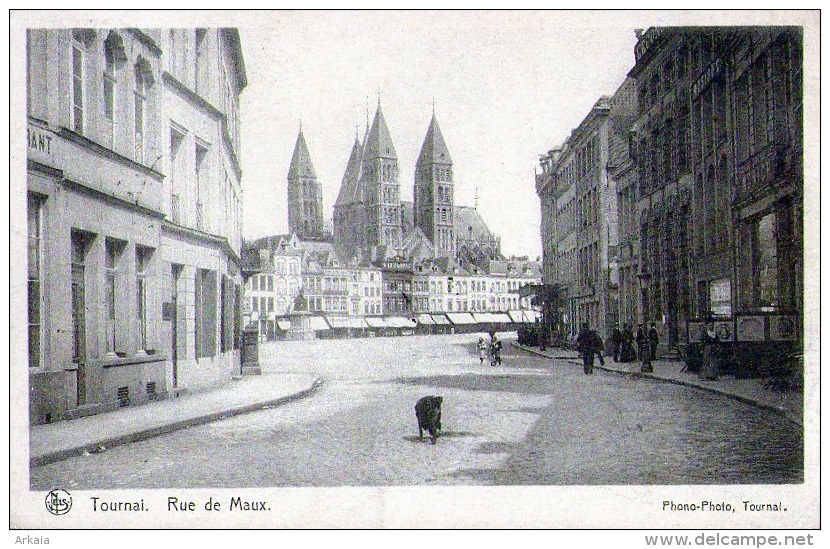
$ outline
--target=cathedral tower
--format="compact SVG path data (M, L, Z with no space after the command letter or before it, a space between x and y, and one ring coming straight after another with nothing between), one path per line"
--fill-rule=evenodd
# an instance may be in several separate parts
M456 247L454 225L454 197L452 161L434 112L415 167L414 210L414 225L420 228L433 244L438 256L455 257Z
M301 127L300 127L288 174L288 213L289 231L294 232L301 238L320 238L324 233L322 194L322 187L317 181L316 175Z
M365 215L365 243L368 247L381 246L396 248L400 246L402 241L402 228L399 181L399 169L397 155L385 120L379 103L371 129L366 138L363 152L361 182Z

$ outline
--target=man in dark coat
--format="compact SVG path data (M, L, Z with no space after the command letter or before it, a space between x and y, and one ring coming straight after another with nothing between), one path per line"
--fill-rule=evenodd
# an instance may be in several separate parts
M615 326L612 331L611 338L613 358L614 362L621 362L621 356L622 334L618 326Z
M585 374L591 374L593 369L593 364L595 351L592 342L591 332L587 323L584 323L576 340L577 346L577 351L582 354L583 360L583 368Z
M625 324L624 327L622 337L623 341L621 355L622 353L622 361L626 363L631 362L634 358L634 351L633 347L634 337L630 324Z
M590 330L590 341L593 349L597 356L599 360L600 364L604 366L604 360L603 356L604 346L603 342L601 338L596 330Z
M648 339L650 351L650 360L656 360L656 351L659 340L658 334L655 323L652 322L650 328L648 332Z

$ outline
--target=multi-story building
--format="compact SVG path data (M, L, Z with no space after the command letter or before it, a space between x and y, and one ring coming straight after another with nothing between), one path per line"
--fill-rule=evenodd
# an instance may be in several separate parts
M300 128L289 168L288 179L288 215L289 231L295 234L302 239L319 239L324 237L325 233L323 218L322 186L317 180L316 174L306 142L301 128Z
M161 257L165 263L166 302L170 303L169 316L164 332L171 349L170 387L202 388L229 380L240 371L239 336L241 317L242 278L240 257L242 242L242 205L239 108L239 94L248 85L238 30L232 29L201 29L175 29L161 32L163 100L161 130L165 146L159 159L167 176L164 182L164 214Z
M163 397L184 387L221 382L239 369L239 355L235 348L241 311L238 262L241 238L241 199L238 148L238 96L246 83L238 33L231 29L152 30L88 29L31 29L27 31L29 327L30 421L40 423L81 416Z
M548 233L542 235L544 253L556 253L554 260L545 259L544 281L556 288L562 305L555 313L560 330L571 336L575 335L582 323L587 323L602 333L608 333L617 321L617 273L611 271L616 267L617 233L617 204L616 181L608 176L609 151L617 141L629 139L627 123L635 109L633 98L635 91L633 80L626 80L612 97L602 97L596 102L591 111L570 136L560 149L556 149L542 159L542 174L537 176L537 192L544 203L544 210L550 218L543 224Z
M642 296L646 319L664 323L669 346L698 338L698 322L715 316L725 341L742 342L796 339L798 315L803 305L800 292L803 269L801 261L803 194L802 157L802 42L799 28L765 28L653 28L639 35L635 53L636 64L629 74L638 81L637 160L639 175L637 213L640 231L640 276L645 282Z

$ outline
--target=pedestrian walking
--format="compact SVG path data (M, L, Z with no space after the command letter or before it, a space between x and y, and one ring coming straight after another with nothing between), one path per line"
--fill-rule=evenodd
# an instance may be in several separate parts
M659 338L655 323L652 322L647 336L649 344L650 354L651 360L656 360L656 354L657 346L659 342Z
M622 361L621 351L622 341L623 343L622 333L619 328L619 326L615 325L612 331L611 338L613 359L615 363Z
M704 329L701 335L701 341L703 344L703 358L699 374L700 378L706 380L717 380L719 376L719 348L720 339L714 328L713 324Z
M502 342L493 334L490 346L490 350L492 357L491 366L502 365L501 353L502 347Z
M582 354L583 360L583 369L585 374L593 374L593 368L595 350L592 339L591 331L588 324L584 323L576 340L577 346L577 351Z
M483 364L486 358L488 358L488 345L486 341L485 341L483 337L479 337L477 347L479 355L480 361L480 365L484 365Z

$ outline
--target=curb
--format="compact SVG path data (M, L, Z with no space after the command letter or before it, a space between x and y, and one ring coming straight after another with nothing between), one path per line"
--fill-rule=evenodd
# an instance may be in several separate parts
M628 372L605 367L600 365L594 368L621 375L632 377L644 377L667 383L684 386L727 397L755 407L773 412L781 416L802 428L804 424L784 409L774 405L763 403L755 399L726 391L713 387L703 386L691 382L658 376L651 373L641 372ZM580 365L579 359L565 356L552 356L533 349L522 346L516 343L511 343L512 346L520 350L546 358L564 360Z
M325 381L319 376L313 382L311 386L301 391L277 398L215 412L182 420L119 436L102 439L76 447L48 453L30 458L30 467L40 466L82 455L86 452L94 453L99 446L111 447L135 442L167 434L172 432L221 420L236 416L282 405L297 400L311 396Z

